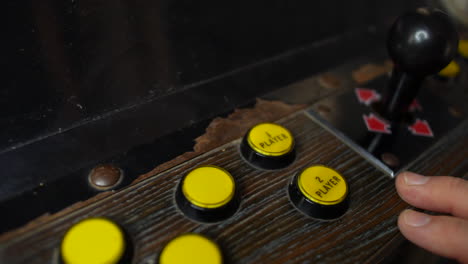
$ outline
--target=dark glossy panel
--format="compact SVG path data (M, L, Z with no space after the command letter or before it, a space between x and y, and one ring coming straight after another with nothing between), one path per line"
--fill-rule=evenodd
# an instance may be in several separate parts
M0 151L19 146L26 141L37 140L62 130L78 126L87 121L120 108L138 104L142 101L180 91L190 85L305 45L347 32L368 27L384 17L376 15L384 9L388 20L392 15L390 11L367 0L349 1L336 0L323 2L305 1L211 1L126 1L122 0L78 1L8 1L2 9L7 31L2 37L2 86L0 90Z
M125 179L122 185L126 185L139 175L150 171L153 167L192 149L194 139L202 133L211 119L235 108L254 103L255 97L309 76L313 73L328 68L365 51L384 41L367 32L348 34L302 51L241 70L235 73L162 98L124 109L119 112L65 131L13 150L0 154L0 164L8 164L5 168L0 186L0 211L8 212L11 218L1 220L0 228L10 228L21 224L45 212L54 212L75 201L85 199L96 193L87 186L86 176L95 164L104 163L112 163L122 168L125 173ZM349 42L345 49L339 49L343 42ZM31 208L25 211L15 210L26 206Z

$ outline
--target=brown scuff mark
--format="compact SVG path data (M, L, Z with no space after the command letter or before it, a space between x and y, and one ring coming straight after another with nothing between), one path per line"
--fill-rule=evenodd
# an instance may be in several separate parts
M215 118L206 129L206 133L195 139L194 151L187 152L166 163L160 165L151 171L137 178L132 184L135 183L173 167L204 153L211 150L237 139L243 136L249 128L260 122L272 122L305 108L307 105L302 104L298 105L290 105L280 101L270 101L257 99L256 104L253 108L237 109L226 118Z
M352 74L353 79L355 80L357 84L363 84L368 82L384 74L386 74L391 71L393 67L393 64L389 59L382 64L371 64L373 63L366 64L353 71Z
M322 74L318 77L318 81L320 85L328 89L337 89L341 87L342 85L342 81L339 77L338 75L331 73L327 72L327 73Z
M195 140L196 144L194 147L195 152L205 152L242 137L251 127L261 122L273 122L306 107L306 105L290 105L280 101L270 101L258 99L254 108L242 109L237 109L230 115L226 118L215 118L206 129L206 133Z
M272 122L305 108L308 105L289 105L280 101L269 101L258 99L254 108L237 109L226 118L215 118L207 128L205 134L195 139L194 151L184 153L172 160L158 166L151 171L138 177L131 185L164 171L211 150L241 137L246 133L249 128L258 123L263 122ZM88 206L117 192L114 191L106 191L98 194L85 201L78 202L56 213L52 214L47 213L35 219L21 227L4 233L0 235L0 243L12 239L41 225L51 221L55 220L81 208Z

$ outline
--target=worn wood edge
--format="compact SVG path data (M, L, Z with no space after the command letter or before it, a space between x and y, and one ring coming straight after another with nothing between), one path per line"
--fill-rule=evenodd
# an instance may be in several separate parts
M112 199L113 194L116 194L122 192L129 192L133 189L136 189L144 185L158 177L164 177L165 173L171 170L175 170L180 167L184 166L186 162L197 162L197 160L204 158L205 154L213 152L221 152L226 148L230 146L239 144L241 139L238 139L228 142L218 147L196 156L195 157L182 162L156 174L153 174L137 182L117 191L110 191L104 196L97 200L93 200L93 202L84 204L84 202L79 202L84 205L77 207L73 207L73 210L64 212L60 212L55 215L50 215L54 217L44 222L35 222L13 230L0 235L0 258L2 255L3 248L7 248L9 244L13 244L22 239L26 235L33 236L52 226L57 223L68 222L68 219L75 217L81 213L81 211L98 207L102 204ZM278 122L292 118L299 115L304 114L304 111L298 111L275 121Z
M113 190L100 193L86 200L77 202L55 213L45 213L32 220L20 227L7 231L0 235L0 243L3 241L5 236L8 237L11 232L20 233L24 229L26 230L40 224L62 216L70 212L83 207L90 203L94 203L111 195L116 191ZM139 176L131 183L133 184L154 174L160 173L206 152L210 150L203 143L207 134L206 132L205 134L196 139L195 140L194 151L187 152L169 161L159 165L149 172ZM273 118L262 119L258 122L265 121L275 121L295 111L301 110L309 106L309 103L305 104L287 104L281 101L275 100L265 100L257 98L255 107L251 109L255 110L260 106L268 105L270 107L280 104L291 107L291 109ZM362 72L365 68L369 69L373 65L377 67L377 70L372 73L367 75L367 80L371 80L379 77L387 72L378 69L382 67L380 64L370 63L360 64L358 68L353 71L349 79L356 82L356 78L354 78L355 72ZM306 81L320 79L322 75L326 75L333 74L334 71L330 72L326 72L291 84L285 87L297 85ZM207 132L209 131L210 127L215 128L214 123L224 120L224 118L217 118L206 128ZM323 81L318 81L318 84L328 90L330 90L330 85ZM242 113L242 109L236 109L236 111L226 118L227 120L237 114ZM341 92L341 88L336 91L326 95L328 96L332 96ZM238 133L236 138L241 137L246 130L245 128L242 133ZM226 141L211 147L213 148L230 141L226 139ZM381 65L388 65L388 60ZM349 72L349 68L344 71ZM264 109L268 107L261 107Z
M462 139L462 144L455 146L456 148L453 146L448 145L447 147L450 151L452 153L445 153L445 154L441 156L445 159L446 159L451 156L452 156L454 151L462 149L463 146L467 146L467 138L465 133ZM421 168L422 167L424 171L431 169L435 166L430 163L426 162L425 164L421 164ZM377 241L379 244L386 245L386 242L391 240L390 237L383 237ZM396 227L390 232L392 233L396 233L398 234ZM299 113L291 115L291 117L292 117L303 112L299 112ZM230 143L233 143L237 144L239 142L238 140ZM232 145L228 144L223 146L223 147L230 146ZM444 166L442 167L450 168L450 166ZM62 224L59 222L54 222L57 224ZM193 161L197 162L197 158ZM145 184L149 183L145 180ZM365 254L366 258L369 256ZM216 151L220 151L218 148ZM390 212L391 210L387 208ZM466 154L466 150L464 150L465 152Z
M53 225L54 225L58 222L67 222L69 218L72 218L80 215L82 210L92 210L113 199L112 195L108 195L92 203L88 203L74 209L74 210L65 212L59 215L54 215L55 217L45 222L37 222L3 234L0 237L0 256L1 258L2 249L10 244L13 244L17 241L22 239L22 237L26 235L33 236L37 233L39 233ZM126 187L118 191L112 192L113 195L122 192L130 192L134 189L136 189L146 184L150 181L157 177L163 177L166 173L168 171L184 166L185 162L194 161L203 157L203 155L201 155L176 165L164 171L146 178L140 181ZM233 141L210 151L222 151L222 149L233 144L237 144L239 140Z
M445 149L452 149L453 151L453 147L450 147L450 143L459 140L459 136L466 137L466 133L464 133L466 130L468 126L468 120L465 121L465 122L460 125L457 129L445 137L446 139L450 139L451 138L453 140L444 140L446 141L441 140L439 143L434 145L426 154L421 156L420 159L434 159L433 154L434 156L434 151L440 148L440 145L446 145ZM229 143L212 150L213 151L219 151L223 148L231 144L238 144L238 139L237 141L233 141ZM295 116L296 115L303 113L303 111L300 111L293 114L290 115L285 118L291 118ZM426 170L430 170L429 171L433 170L432 166L423 166L421 167L425 167L424 170L427 174ZM8 239L8 237L0 237L2 238L1 242L4 238ZM152 176L156 177L157 175L153 174ZM108 199L104 199L105 197L104 196L103 201ZM78 209L75 211L79 211L79 207ZM468 175L466 174L466 172L464 176ZM90 206L92 205L87 204ZM150 180L152 179L147 179ZM115 192L110 192L113 193Z
M284 117L306 108L306 104L290 105L280 101L270 101L257 98L256 105L252 108L236 109L227 118L216 118L210 123L206 129L206 133L195 139L194 151L187 152L166 163L161 164L151 171L138 177L132 184L133 184L153 175L164 171L173 167L176 165L186 161L243 136L250 127L260 122L271 122L276 121ZM232 128L226 132L224 127ZM274 114L266 114L269 112Z
M364 84L378 77L391 71L393 67L393 63L389 60L386 60L384 63L380 64L370 63L362 65L358 68L356 70L352 71L352 76L354 81L359 85Z
M284 119L288 120L289 118L293 118L300 114L302 115L304 119L308 119L303 115L303 112L298 112L300 113L294 114ZM202 161L195 159L191 161L188 162L193 162L197 163ZM55 224L60 225L63 223L57 221ZM36 236L36 234L32 234L27 237ZM147 181L146 180L144 185L146 185L150 182ZM239 141L238 139L236 142L230 142L232 143L236 143L236 145ZM68 225L72 222L67 222L67 226ZM145 258L145 259L149 259L147 255ZM325 134L329 134L324 131L323 132ZM311 122L309 119L310 123L312 123L314 122ZM154 256L154 254L153 254L150 256ZM329 137L332 137L330 134ZM227 145L228 146L230 146L230 144ZM138 263L142 263L144 262L140 262ZM218 150L215 151L219 151L219 148ZM184 166L186 166L185 163ZM166 174L165 174L163 175L168 175ZM226 147L226 145L225 146L223 147ZM24 237L23 240L25 239ZM209 154L208 152L207 154ZM363 160L362 162L364 162ZM176 167L175 169L177 169ZM154 179L153 177L152 179Z
M155 176L155 174L161 173L165 171L173 168L189 160L197 157L198 156L211 150L202 151L198 154L194 147L194 152L188 152L176 158L176 159L181 158L177 162L171 163L173 160L163 164L157 167L152 171L148 173L141 176L147 175L147 177ZM111 191L109 192L101 193L85 201L79 202L71 206L77 206L72 210L79 210L79 208L85 207L89 205L88 203L93 203L102 199L104 199L108 196L113 194L115 192ZM0 242L2 242L3 235L0 234ZM48 218L47 214L36 219L42 218L44 217ZM238 144L238 140L230 143ZM138 183L138 180L133 183ZM50 219L46 220L45 221L50 221ZM168 167L164 167L165 164ZM144 181L144 178L140 179ZM34 223L28 223L31 224L36 224ZM198 140L197 143L198 145Z
M279 121L286 118L291 118L298 114L302 113L301 109L305 109L308 106L303 104L295 105L291 105L278 101L270 101L257 99L256 105L252 108L237 109L226 118L215 118L206 129L206 133L195 139L194 151L187 152L169 161L159 165L149 172L141 175L128 186L116 191L113 190L100 193L86 200L78 202L56 213L51 214L46 213L18 228L6 232L0 235L0 243L5 243L5 241L14 241L22 235L32 230L39 231L41 227L47 227L48 222L53 222L71 215L80 210L109 199L116 193L123 191L134 185L148 180L166 171L174 168L205 153L219 149L222 149L224 145L235 144L237 139L243 136L248 129L255 124L261 122L268 122ZM239 123L239 129L234 130L227 134L222 128L226 123L231 127ZM211 137L218 139L217 141L210 141ZM216 137L220 133L224 135L221 137ZM274 114L263 114L267 112Z

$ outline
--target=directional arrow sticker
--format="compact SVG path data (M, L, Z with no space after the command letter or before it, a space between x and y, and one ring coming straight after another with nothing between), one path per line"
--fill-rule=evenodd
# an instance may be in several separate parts
M423 110L421 105L417 99L414 99L410 106L408 110L411 112L419 111L422 112Z
M357 97L360 103L364 104L368 106L372 103L375 102L379 101L381 98L380 94L374 90L370 89L362 88L356 88L355 91Z
M382 133L386 134L390 134L392 133L391 129L391 125L386 121L387 120L381 119L372 113L367 116L363 114L363 118L368 130L372 132Z
M426 120L416 119L415 123L407 128L409 129L409 130L412 134L417 136L434 137L434 135L431 128L429 124Z

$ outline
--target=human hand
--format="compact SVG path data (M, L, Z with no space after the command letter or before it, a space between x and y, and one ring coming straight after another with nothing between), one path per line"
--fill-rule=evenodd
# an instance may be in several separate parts
M449 258L455 259L463 263L468 263L468 181L459 178L444 176L424 176L409 172L405 172L398 175L396 182L396 187L401 198L411 205L427 210L449 214L452 216L435 216L426 214L412 210L406 210L401 213L398 220L398 225L400 230L404 236L415 244L436 254Z

